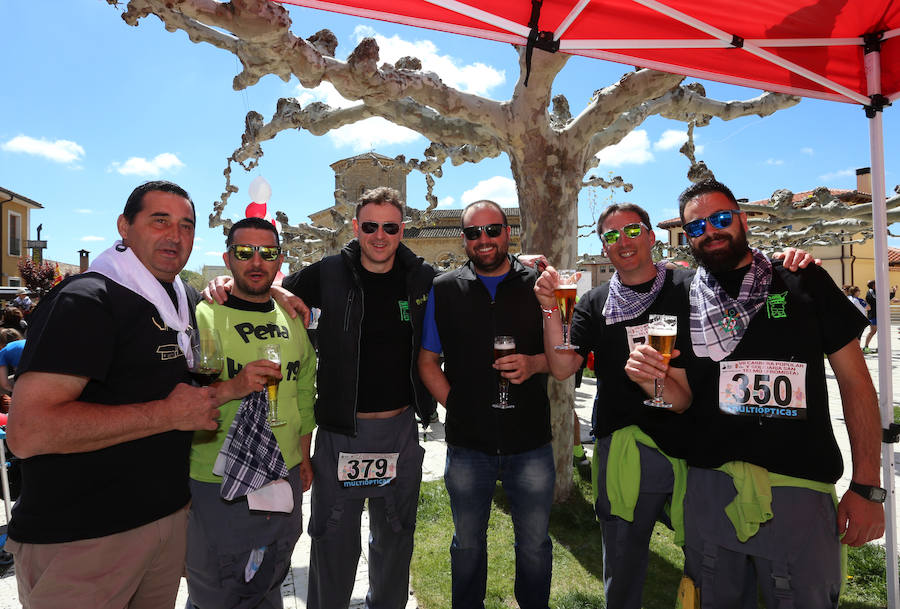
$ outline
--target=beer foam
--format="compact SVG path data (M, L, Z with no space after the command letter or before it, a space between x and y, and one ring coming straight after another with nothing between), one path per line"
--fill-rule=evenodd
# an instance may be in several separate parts
M677 336L677 329L668 327L662 327L654 328L651 326L648 332L649 335L660 336Z

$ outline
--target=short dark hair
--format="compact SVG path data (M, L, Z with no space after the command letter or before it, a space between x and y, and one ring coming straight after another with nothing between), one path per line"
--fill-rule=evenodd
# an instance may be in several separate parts
M606 208L599 216L597 224L597 234L602 237L602 226L606 219L613 214L619 212L629 212L634 213L639 216L648 230L652 230L648 212L638 205L633 203L613 203Z
M135 217L143 208L143 196L149 192L156 191L171 193L184 198L188 200L191 206L195 222L196 220L196 212L194 204L186 190L172 182L163 180L145 182L134 189L127 199L124 209L122 213L129 225L133 224Z
M361 195L355 210L355 215L358 219L360 211L363 207L369 204L388 204L392 205L400 211L401 217L401 223L405 216L404 203L398 190L388 187L378 187L366 191Z
M275 236L276 245L280 247L280 241L277 229L270 221L257 217L249 217L240 220L232 225L227 234L226 241L226 246L229 247L233 244L234 233L238 230L247 228L265 230L271 230Z
M502 207L496 202L489 200L480 200L469 204L463 210L461 214L461 228L465 228L465 217L469 210L474 207L492 207L498 211L501 215L504 225L508 225L508 219Z
M707 179L693 184L684 190L678 197L679 205L679 213L682 223L685 219L684 210L688 202L702 195L710 193L717 192L725 196L736 208L741 209L731 190L725 185L714 179Z
M5 345L18 340L22 340L23 338L22 333L12 328L2 328L0 331L0 344Z
M876 281L874 279L869 281L868 280L867 287L870 289L875 289L876 285Z

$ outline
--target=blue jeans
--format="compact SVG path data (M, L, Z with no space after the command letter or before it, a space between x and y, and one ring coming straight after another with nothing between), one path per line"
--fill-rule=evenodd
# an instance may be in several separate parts
M444 480L449 495L455 530L450 548L452 581L452 609L484 609L487 573L487 550L486 535L496 480L501 481L509 503L514 528L516 564L515 583L515 597L521 609L548 609L552 567L552 545L548 532L555 480L555 470L552 448L549 443L539 448L513 455L491 455L475 450L448 445Z

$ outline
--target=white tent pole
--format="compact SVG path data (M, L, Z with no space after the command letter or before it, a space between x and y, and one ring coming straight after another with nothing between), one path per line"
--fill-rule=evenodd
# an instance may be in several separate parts
M882 112L877 111L869 120L871 166L872 170L872 206L874 233L876 300L877 337L878 341L879 404L883 429L888 429L893 421L893 404L890 307L890 292L888 280L887 232ZM882 443L882 466L883 484L888 493L885 505L886 537L886 574L888 590L888 608L897 609L900 592L898 588L898 561L897 550L894 445L890 443ZM881 92L880 52L876 50L865 54L865 70L869 95L875 95Z

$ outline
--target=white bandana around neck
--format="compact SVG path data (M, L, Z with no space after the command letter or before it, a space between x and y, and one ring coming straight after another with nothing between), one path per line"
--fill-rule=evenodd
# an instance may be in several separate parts
M141 296L155 306L167 326L177 331L178 344L184 354L189 368L193 365L193 356L187 331L190 321L186 292L180 278L177 274L173 283L178 302L177 311L167 291L129 248L118 250L122 241L118 240L114 245L101 253L91 264L88 271L98 273L106 277Z

